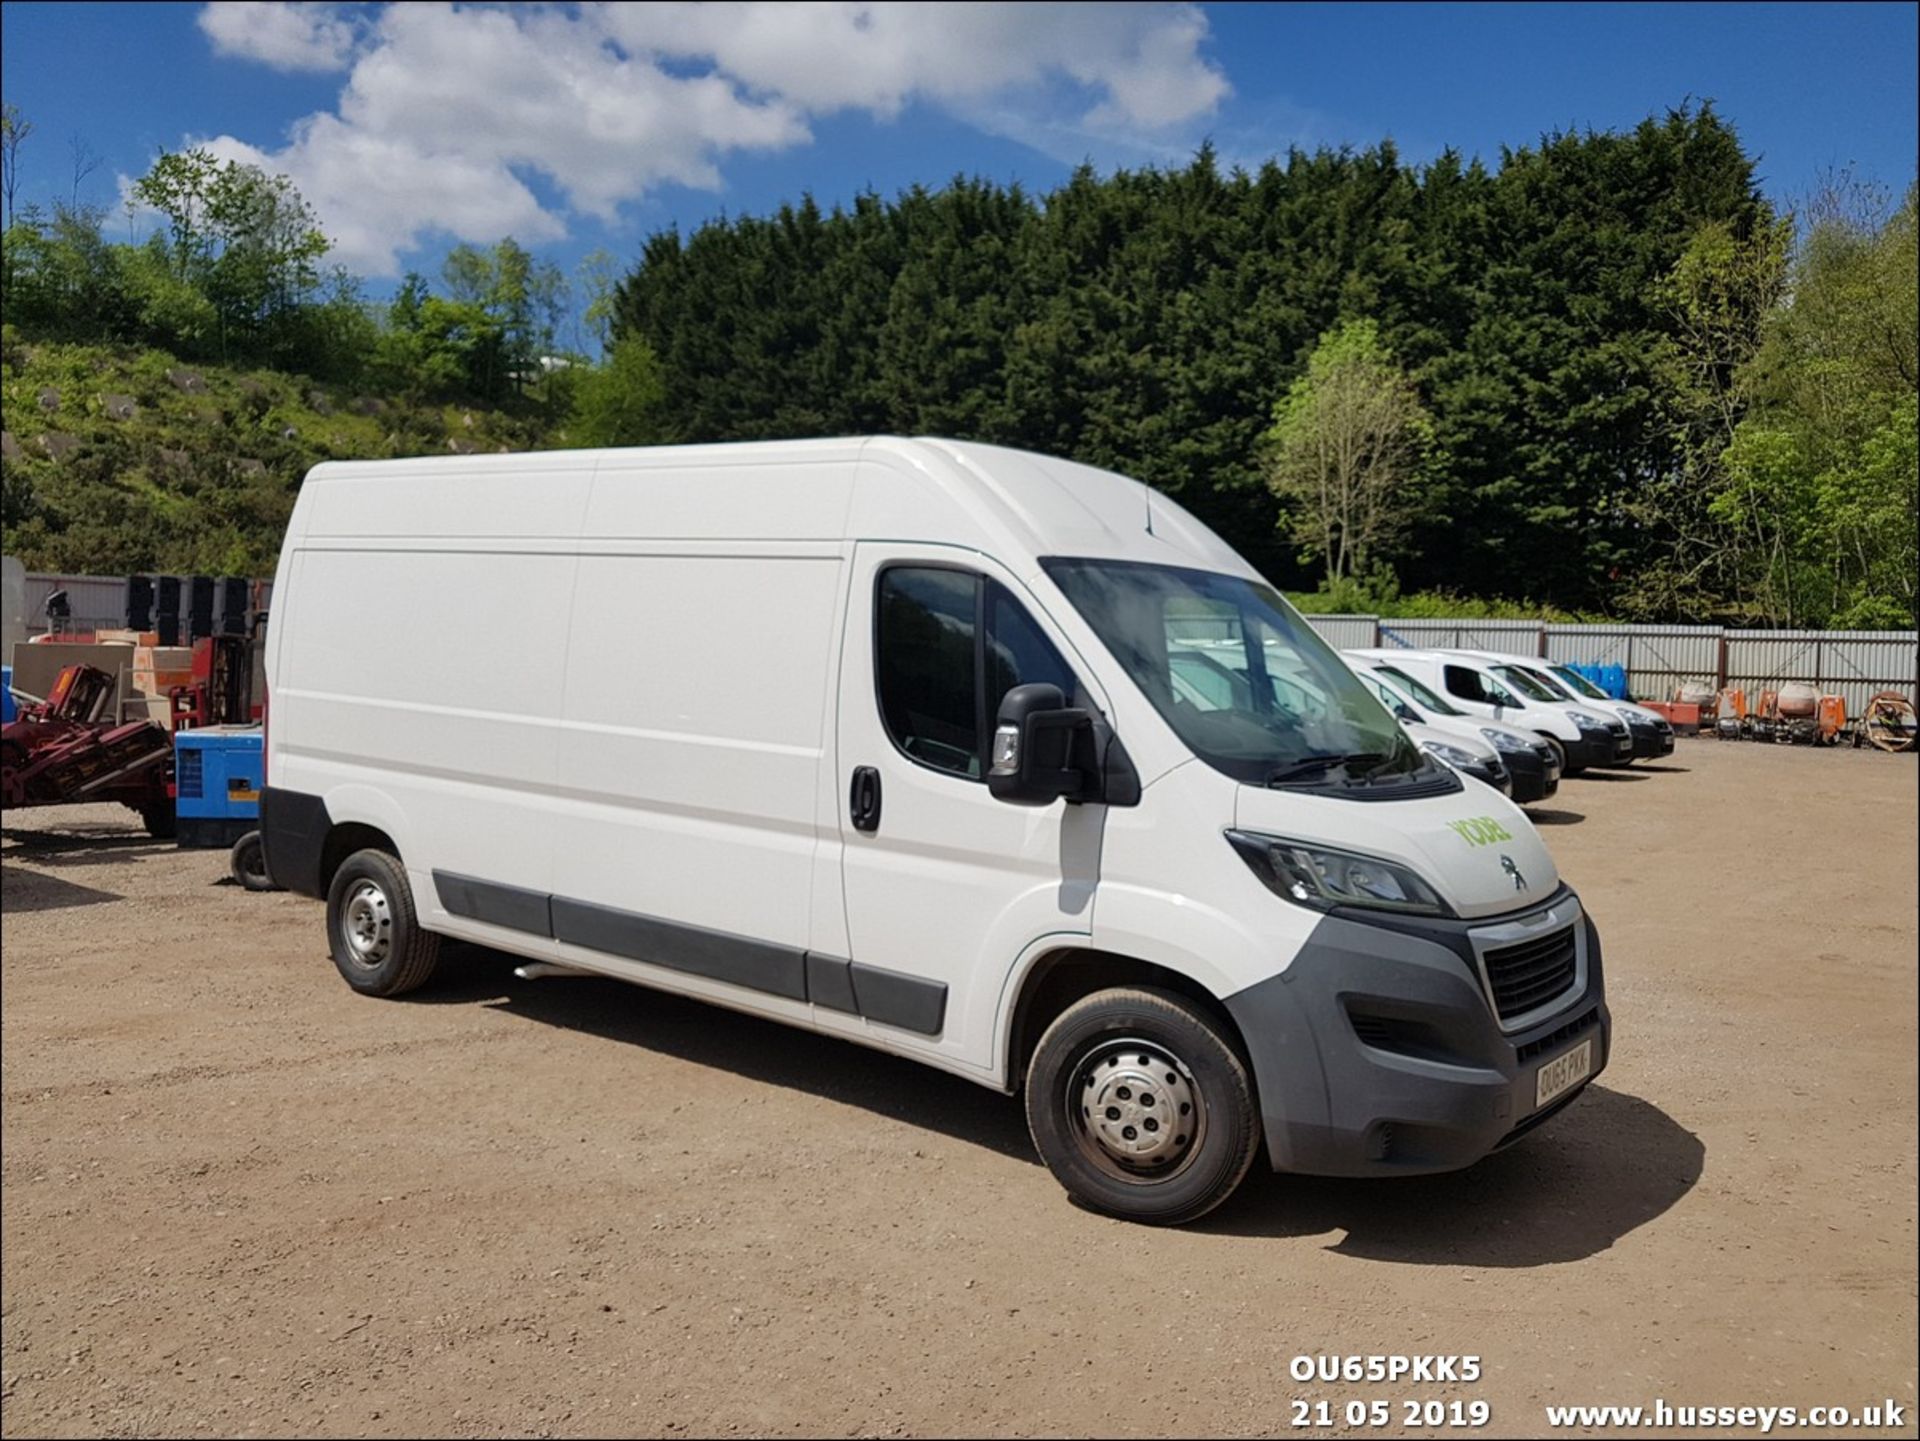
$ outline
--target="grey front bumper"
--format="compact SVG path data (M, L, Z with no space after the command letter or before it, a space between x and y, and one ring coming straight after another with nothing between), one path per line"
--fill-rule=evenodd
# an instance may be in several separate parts
M1225 999L1251 1058L1270 1160L1274 1170L1337 1176L1415 1174L1464 1168L1527 1131L1577 1097L1585 1083L1541 1108L1535 1106L1538 1070L1589 1037L1595 1045L1589 1081L1607 1064L1611 1036L1597 932L1583 912L1578 923L1586 932L1584 983L1521 1031L1502 1031L1475 966L1469 923L1391 917L1385 925L1337 914L1324 918L1287 971ZM1547 906L1574 899L1564 888Z

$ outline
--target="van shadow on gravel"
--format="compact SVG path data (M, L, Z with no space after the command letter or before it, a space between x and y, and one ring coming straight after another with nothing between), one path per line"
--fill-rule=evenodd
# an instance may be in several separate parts
M121 900L120 894L78 884L23 866L0 866L0 906L8 915L92 905Z
M170 854L178 849L174 841L153 838L136 824L128 828L90 827L68 833L0 827L0 838L9 844L7 858L55 867L78 866L135 861L151 855Z
M1564 826L1582 823L1587 819L1583 813L1557 809L1529 808L1525 813L1529 821L1536 826Z
M1576 1261L1607 1249L1623 1236L1666 1211L1691 1189L1702 1173L1705 1150L1700 1140L1651 1103L1597 1084L1539 1133L1463 1172L1430 1177L1348 1180L1278 1175L1265 1171L1262 1157L1232 1200L1188 1229L1220 1235L1291 1240L1346 1233L1330 1250L1355 1258L1420 1265L1528 1267ZM450 944L433 986L404 999L411 1004L485 1005L537 1022L600 1037L859 1108L995 1152L1024 1164L1038 1165L1019 1100L920 1064L847 1041L609 979L567 977L524 982L511 974L519 959L477 946Z
M1195 1229L1227 1234L1284 1237L1346 1233L1330 1250L1338 1254L1402 1264L1518 1268L1567 1263L1593 1256L1671 1208L1698 1182L1706 1153L1702 1141L1650 1102L1594 1083L1585 1095L1533 1135L1463 1171L1428 1177L1353 1180L1252 1174L1237 1195Z
M1037 1166L1020 1101L950 1074L852 1042L611 979L567 977L522 981L511 974L520 959L461 943L448 948L433 986L404 999L413 1004L489 1004L512 1015L600 1037L864 1109Z

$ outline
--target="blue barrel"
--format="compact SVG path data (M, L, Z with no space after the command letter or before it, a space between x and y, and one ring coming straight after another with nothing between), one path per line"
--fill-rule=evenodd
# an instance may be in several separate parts
M1600 667L1601 677L1595 682L1611 697L1618 700L1628 699L1627 677L1624 667L1616 664Z
M4 685L4 690L0 690L0 723L9 723L17 719L17 709L11 690L12 668L8 666L0 666L0 685Z

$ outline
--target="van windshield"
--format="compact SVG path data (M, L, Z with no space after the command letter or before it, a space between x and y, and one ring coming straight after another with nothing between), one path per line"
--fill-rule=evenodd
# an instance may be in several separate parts
M1454 707L1417 679L1398 668L1388 665L1382 665L1376 668L1413 699L1432 713L1452 717L1464 717L1466 713Z
M1579 696L1603 700L1611 699L1608 694L1579 673L1563 666L1555 666L1550 668L1552 676Z
M1375 696L1272 588L1252 580L1209 572L1130 562L1047 558L1044 568L1140 689L1195 755L1246 784L1333 788L1373 785L1427 771L1429 763Z
M1528 670L1514 665L1496 665L1491 668L1496 675L1510 684L1524 696L1531 700L1543 702L1555 702L1569 698L1564 693L1543 678Z

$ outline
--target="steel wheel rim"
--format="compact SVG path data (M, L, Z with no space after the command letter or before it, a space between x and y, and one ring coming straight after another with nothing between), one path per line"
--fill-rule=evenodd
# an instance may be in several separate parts
M378 967L390 953L392 942L392 910L385 894L372 880L362 879L355 883L348 895L342 911L342 930L350 958L358 966L369 969Z
M1066 1119L1084 1156L1106 1176L1130 1184L1159 1184L1186 1171L1201 1148L1207 1125L1207 1109L1189 1067L1169 1048L1135 1036L1098 1041L1083 1055L1073 1069L1065 1097Z

